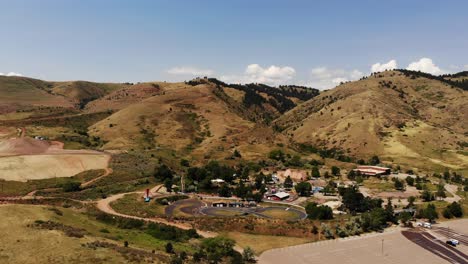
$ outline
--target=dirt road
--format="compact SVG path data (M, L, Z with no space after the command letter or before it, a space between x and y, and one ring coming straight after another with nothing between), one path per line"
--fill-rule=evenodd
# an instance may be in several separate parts
M82 183L80 187L83 188L84 188L101 179L102 178L107 176L112 173L112 169L110 168L104 168L105 172L100 176L83 183Z
M134 194L134 193L143 195L145 192L131 192L127 193L123 193L117 194L101 200L97 202L97 208L102 211L106 213L122 217L136 219L144 221L164 224L174 226L181 229L187 230L192 228L192 226L184 223L171 222L166 219L162 218L146 218L129 215L123 214L115 211L110 205L113 202L124 197L125 195L130 194ZM213 237L217 235L216 233L199 230L196 230L198 234L204 237ZM160 184L151 190L159 189L162 186ZM158 197L153 192L154 197Z

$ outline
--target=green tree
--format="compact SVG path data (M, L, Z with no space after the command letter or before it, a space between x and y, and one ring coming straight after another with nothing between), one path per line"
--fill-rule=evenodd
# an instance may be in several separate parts
M218 191L218 195L222 197L230 197L232 196L232 192L228 185L227 184L223 184Z
M264 185L263 183L265 178L263 174L259 174L255 176L255 181L254 185L255 189L260 190Z
M409 186L413 186L415 181L413 177L409 176L407 176L405 180L406 182Z
M172 179L173 177L173 173L172 171L167 165L163 164L155 169L154 175L158 180L163 181L167 179Z
M81 186L80 182L77 182L74 181L70 182L66 182L63 186L62 188L64 192L74 192L82 190L81 189L80 185Z
M437 187L437 190L435 196L440 198L441 199L446 197L446 195L444 185L442 182L440 182Z
M378 156L376 155L374 155L374 157L373 155L369 161L369 164L372 165L376 165L380 164L380 160Z
M165 247L166 253L170 253L170 254L174 253L174 249L172 243L168 242Z
M238 150L236 148L233 153L233 157L236 158L241 158L242 156Z
M408 203L407 208L411 208L414 207L414 203L416 200L417 199L413 196L411 196L407 198Z
M422 192L421 197L425 203L426 202L432 201L434 200L434 196L433 193L426 189Z
M190 165L189 161L186 159L181 159L180 161L180 165L184 167L189 167Z
M396 190L404 190L404 183L400 180L397 178L396 180L395 178L394 186Z
M293 182L290 176L287 176L285 180L283 185L284 185L285 188L292 188L293 186Z
M255 263L256 261L255 257L255 253L251 248L247 246L244 250L242 254L242 259L244 262L251 263Z
M214 263L219 263L223 257L227 257L235 255L234 247L235 243L234 240L225 237L217 236L218 237L204 239L201 246L203 251L206 252L206 257L209 262Z
M376 230L380 230L385 226L386 220L386 213L384 209L382 208L373 208L370 213L365 213L361 215L361 219L362 227L364 231Z
M271 159L284 162L285 160L285 155L283 151L279 149L275 150L273 150L270 152L268 157Z
M387 203L385 207L386 219L386 221L393 222L393 223L396 222L395 216L394 214L394 210L392 202L390 198L388 198Z
M355 180L356 176L356 172L352 169L350 170L349 171L347 176L349 180Z
M411 213L407 212L403 212L399 215L399 219L401 223L405 226L408 226L412 217Z
M340 168L336 166L332 166L331 169L331 174L335 176L341 175L340 174Z
M299 196L306 196L306 197L310 196L312 188L310 183L308 182L301 182L297 184L296 183L295 189Z
M431 203L429 203L426 208L425 210L424 208L423 216L429 220L431 222L438 218L438 213L437 213L435 205Z
M165 179L164 183L165 189L166 187L167 192L172 192L172 186L173 184L172 179L168 178L166 179Z
M318 167L317 166L313 166L311 173L311 176L315 178L320 178L320 172Z
M320 206L316 203L312 202L308 202L310 203L307 203L305 209L309 219L318 220L326 220L333 219L333 213L332 209L328 206L324 205L320 205Z
M460 204L456 202L452 202L448 207L449 210L451 215L458 218L463 216L463 210Z

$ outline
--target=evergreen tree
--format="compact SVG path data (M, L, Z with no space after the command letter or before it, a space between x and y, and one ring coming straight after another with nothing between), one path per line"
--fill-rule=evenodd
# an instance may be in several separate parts
M285 180L283 185L284 185L285 188L292 188L293 186L293 182L290 176L287 176Z
M320 178L320 172L318 167L316 166L315 166L312 168L311 175L313 178Z

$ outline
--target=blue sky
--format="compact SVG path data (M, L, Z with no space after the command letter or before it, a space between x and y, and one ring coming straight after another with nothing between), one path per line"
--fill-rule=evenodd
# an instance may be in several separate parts
M395 67L417 69L436 74L468 70L468 1L405 1L401 0L387 1L256 1L252 0L212 1L168 1L70 0L18 0L12 1L0 0L0 24L2 31L0 42L0 73L13 75L17 73L27 76L50 80L83 80L116 82L161 80L176 81L190 79L197 75L209 75L230 82L264 82L272 84L294 83L329 89L341 80L353 80L374 70L380 70Z

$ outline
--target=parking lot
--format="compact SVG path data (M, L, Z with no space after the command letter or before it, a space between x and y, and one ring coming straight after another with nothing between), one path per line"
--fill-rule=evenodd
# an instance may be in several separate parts
M265 264L284 263L320 263L324 262L329 263L352 264L372 264L377 263L400 264L455 263L467 263L467 247L462 245L455 248L447 245L441 236L441 241L426 232L416 232L409 234L398 229L383 233L375 233L362 236L345 239L335 240L331 240L272 250L264 252L259 259L259 263Z

